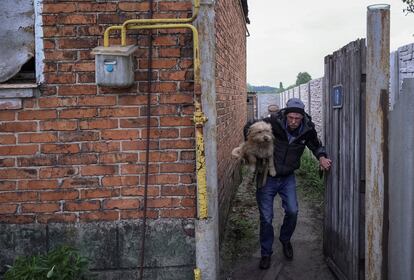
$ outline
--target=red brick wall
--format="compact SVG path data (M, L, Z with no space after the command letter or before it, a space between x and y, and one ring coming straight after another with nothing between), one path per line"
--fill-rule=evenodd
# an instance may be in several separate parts
M216 81L217 103L217 129L218 179L220 214L220 225L221 231L224 227L225 217L227 213L234 190L234 172L238 172L235 160L231 158L231 151L243 141L242 130L246 122L247 112L246 65L246 33L244 16L242 12L239 0L219 1L216 5Z
M45 83L41 88L39 97L24 100L23 110L0 110L0 223L30 223L112 221L138 218L142 216L145 153L147 72L148 39L145 32L130 32L129 42L140 46L136 53L135 84L127 89L118 89L98 87L94 84L94 58L90 51L96 46L101 45L105 28L132 18L143 18L147 16L148 2L51 1L44 0L43 10L45 69ZM191 32L179 30L158 32L154 39L152 114L148 212L149 218L190 218L195 216L195 175L194 128L191 120L193 111L192 54L192 39ZM180 1L185 3L165 2L155 2L155 17L187 17L191 10L191 1ZM222 117L228 116L220 112L220 129L224 125ZM110 41L119 44L119 34Z

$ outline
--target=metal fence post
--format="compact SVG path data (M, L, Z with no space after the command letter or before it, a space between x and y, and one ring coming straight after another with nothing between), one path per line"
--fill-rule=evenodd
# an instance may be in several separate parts
M390 52L390 6L385 4L368 6L367 17L367 78L366 101L366 203L365 260L365 279L370 280L382 280L387 279L388 233L388 139L389 80L390 76L389 64Z

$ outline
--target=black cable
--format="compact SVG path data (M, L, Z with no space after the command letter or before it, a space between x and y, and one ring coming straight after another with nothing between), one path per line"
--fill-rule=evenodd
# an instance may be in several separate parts
M148 65L147 82L148 86L147 91L147 120L146 125L147 129L146 138L146 150L145 173L144 194L143 217L143 228L142 232L141 245L140 268L140 274L139 279L142 280L143 278L144 263L145 257L145 248L146 234L147 222L146 224L147 216L147 206L148 188L149 166L150 135L151 104L152 82L152 54L153 44L152 31L151 28L148 32L148 42L149 46L148 59ZM153 0L149 0L149 17L147 18L153 19Z

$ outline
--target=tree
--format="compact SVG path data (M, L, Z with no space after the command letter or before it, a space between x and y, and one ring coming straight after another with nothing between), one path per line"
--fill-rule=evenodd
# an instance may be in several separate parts
M305 72L299 72L297 76L296 82L296 86L302 84L309 82L311 79L312 81L312 79L309 73Z
M408 12L414 13L414 0L402 0L404 4L405 3L407 6L407 8L403 10L405 12L410 13Z

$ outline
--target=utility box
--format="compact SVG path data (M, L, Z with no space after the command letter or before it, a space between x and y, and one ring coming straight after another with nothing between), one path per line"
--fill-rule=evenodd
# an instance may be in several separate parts
M96 84L101 86L120 87L127 87L133 84L134 80L134 72L133 53L138 47L134 45L130 45L126 46L97 47L92 50L92 52L95 56L95 66Z

